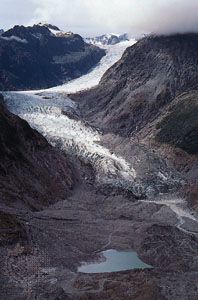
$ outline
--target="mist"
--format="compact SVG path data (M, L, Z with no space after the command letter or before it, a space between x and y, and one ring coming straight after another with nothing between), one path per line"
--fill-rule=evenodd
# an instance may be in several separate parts
M103 33L112 32L121 33L126 32L133 36L139 36L143 34L153 33L162 34L193 32L198 32L198 0L108 0L43 0L1 0L0 5L0 17L2 24L0 27L10 27L16 24L32 25L41 21L45 21L56 25L65 30L70 30L81 34L85 36L92 36Z

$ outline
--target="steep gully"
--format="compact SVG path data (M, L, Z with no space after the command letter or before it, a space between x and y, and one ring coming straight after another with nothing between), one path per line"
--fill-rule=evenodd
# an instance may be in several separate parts
M62 86L46 90L22 92L8 92L4 94L9 110L29 122L31 126L43 134L52 145L58 147L74 161L78 159L89 168L89 172L83 174L83 183L76 188L72 197L38 213L33 213L27 221L26 225L29 231L32 241L38 240L36 244L42 244L44 239L49 246L49 238L61 243L63 231L68 239L67 249L68 257L72 253L78 257L77 262L73 257L69 257L67 268L74 268L84 259L90 259L84 252L93 253L93 259L97 252L110 248L130 248L132 237L127 239L126 236L130 230L132 225L130 221L132 215L134 220L138 221L143 219L147 222L159 220L159 224L173 225L186 234L198 235L197 226L198 218L188 209L184 200L178 198L174 193L174 188L172 194L163 194L162 190L155 190L156 185L162 186L167 185L172 181L175 186L181 179L162 164L156 171L154 182L154 186L150 185L132 163L125 158L114 153L102 144L102 132L97 128L92 128L83 118L77 104L68 98L67 94L91 87L97 84L104 73L110 66L120 58L125 48L135 42L131 41L108 47L107 53L98 66L88 74L66 84ZM70 294L76 293L80 295L85 291L74 288L73 284L77 276L73 272L54 269L44 270L45 276L49 276L49 280L56 278L63 278L61 285L64 291ZM111 194L112 188L130 191L137 201L124 201L125 196ZM69 246L70 236L76 226L76 240L81 234L86 242L80 247L76 241ZM103 292L105 282L109 279L100 279L98 289L90 288L89 293ZM106 186L110 187L110 194L98 194L97 190L101 191ZM96 190L90 187L90 183L94 181ZM141 168L141 156L136 158ZM51 247L52 257L56 250ZM67 253L62 259L68 261ZM137 216L133 216L133 210L137 212ZM97 237L92 233L97 231ZM27 266L32 262L26 261Z

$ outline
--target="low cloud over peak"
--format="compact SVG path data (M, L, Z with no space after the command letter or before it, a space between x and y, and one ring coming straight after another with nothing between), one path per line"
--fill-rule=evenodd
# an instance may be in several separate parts
M127 32L133 35L140 35L144 33L159 33L164 34L190 32L198 32L198 0L113 0L109 1L105 0L56 0L56 2L53 0L1 0L0 5L0 15L2 23L2 27L9 27L15 24L33 24L43 20L56 25L66 30L70 30L85 35L94 35L109 32ZM23 10L23 14L19 13Z

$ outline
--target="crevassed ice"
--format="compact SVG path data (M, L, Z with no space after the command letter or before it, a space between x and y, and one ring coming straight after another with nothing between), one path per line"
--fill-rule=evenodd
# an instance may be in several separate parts
M130 185L134 180L136 176L135 170L121 157L119 157L112 153L106 148L99 144L101 137L100 132L88 126L84 121L71 119L61 112L73 109L78 115L78 110L75 103L64 94L53 92L36 95L31 93L17 92L10 92L5 94L5 96L9 110L18 115L22 118L28 121L30 125L44 135L51 144L59 147L67 153L71 155L76 155L85 161L91 163L95 170L97 182L103 183L104 182L124 186L126 182Z

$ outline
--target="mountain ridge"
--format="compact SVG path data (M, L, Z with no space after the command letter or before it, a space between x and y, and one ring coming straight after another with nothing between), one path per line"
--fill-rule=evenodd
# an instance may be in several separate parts
M0 86L0 90L24 90L46 88L61 84L78 77L88 72L93 66L99 62L101 58L105 55L105 51L95 46L86 44L80 35L71 33L67 33L53 34L48 27L39 25L27 26L29 27L20 26L16 26L9 30L3 33L0 37L1 42L0 47L0 73L1 79Z

